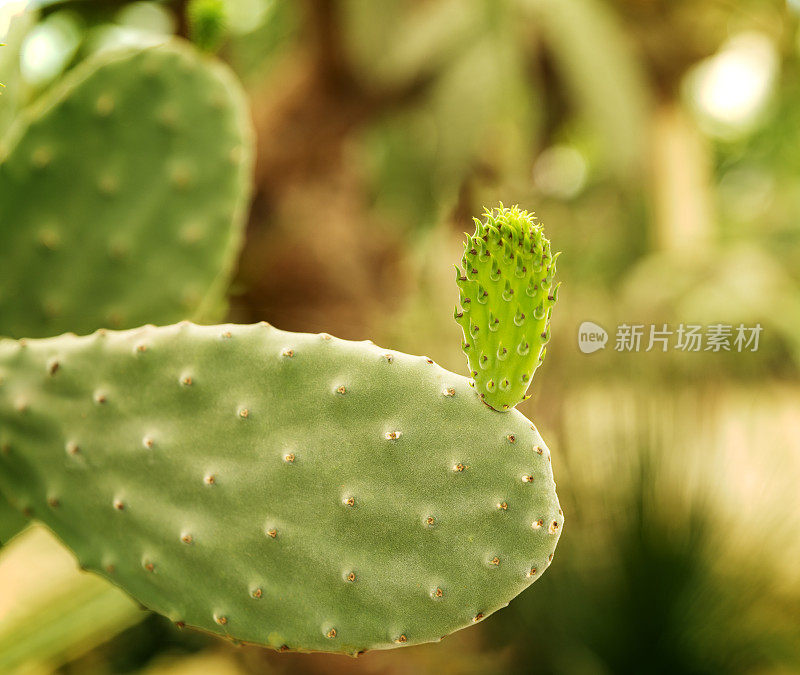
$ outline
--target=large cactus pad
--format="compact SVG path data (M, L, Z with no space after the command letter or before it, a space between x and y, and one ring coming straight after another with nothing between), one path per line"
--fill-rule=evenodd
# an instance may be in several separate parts
M501 415L481 403L466 379L441 368L428 359L320 335L286 333L266 325L201 327L184 325L0 344L0 486L18 508L46 523L73 549L82 565L112 580L148 607L182 623L238 639L280 648L354 652L431 641L478 621L504 605L540 576L551 560L563 523L546 446L528 419L515 410Z
M80 65L18 122L0 158L0 334L16 337L39 337L70 331L86 334L100 327L131 327L148 322L171 323L219 305L238 250L249 193L252 135L242 91L225 67L179 42L158 47L97 56Z

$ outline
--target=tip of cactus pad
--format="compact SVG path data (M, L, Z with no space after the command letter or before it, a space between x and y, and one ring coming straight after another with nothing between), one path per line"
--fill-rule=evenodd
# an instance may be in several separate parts
M463 347L478 395L488 405L497 411L507 411L525 399L535 370L541 363L550 334L549 326L552 308L557 299L557 286L554 282L558 254L552 254L550 244L535 216L517 207L485 209L483 220L475 219L475 232L467 237L456 281L459 291L459 305L455 311L455 318L464 333Z

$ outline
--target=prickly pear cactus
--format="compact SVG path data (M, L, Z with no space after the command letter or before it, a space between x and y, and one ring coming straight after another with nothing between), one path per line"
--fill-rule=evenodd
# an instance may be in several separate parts
M481 403L466 379L439 367L430 360L321 335L284 333L267 325L202 327L185 325L27 341L0 340L0 486L18 507L49 525L76 554L82 565L107 577L150 608L174 620L235 639L285 649L320 650L349 653L428 642L480 620L506 604L541 575L550 563L563 523L546 446L532 424L516 410L500 415Z
M16 337L39 337L70 331L86 334L100 327L131 327L145 323L170 323L188 317L205 318L220 305L240 244L250 188L252 134L243 93L225 66L176 41L169 45L96 56L76 68L14 126L0 158L0 334Z
M475 388L482 400L495 410L502 411L509 410L525 399L535 370L543 361L550 335L550 319L558 288L553 282L558 254L552 255L550 246L534 216L516 207L498 208L484 212L484 222L475 218L476 230L466 243L462 262L463 270L457 268L457 282L460 294L460 307L456 307L455 316L464 333L463 350L467 357Z

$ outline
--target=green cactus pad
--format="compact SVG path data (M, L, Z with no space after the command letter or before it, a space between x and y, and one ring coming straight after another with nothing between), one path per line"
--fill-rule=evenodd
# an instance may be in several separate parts
M516 207L486 210L483 222L475 218L476 230L465 244L465 251L462 261L463 270L457 268L457 283L460 294L460 307L456 307L455 316L464 334L463 350L467 357L475 388L482 400L497 411L507 411L525 399L535 370L543 361L550 335L550 320L552 308L557 299L558 286L553 284L558 254L551 255L550 245L533 215Z
M13 337L41 337L71 331L87 333L101 327L124 328L149 323L171 323L186 318L210 319L206 311L218 308L239 249L250 188L252 134L243 92L225 66L177 41L170 45L99 55L80 65L34 107L12 130L5 150L0 150L0 333Z
M427 359L321 335L284 333L268 325L200 327L186 323L175 326L28 341L0 340L0 486L17 507L46 523L76 554L81 564L113 581L146 606L176 621L234 639L278 648L352 653L433 641L484 618L507 603L541 575L550 563L563 523L546 446L529 420L516 411L502 415L481 404L466 380Z
M0 494L0 549L24 529L28 523L27 519L11 506L4 497Z

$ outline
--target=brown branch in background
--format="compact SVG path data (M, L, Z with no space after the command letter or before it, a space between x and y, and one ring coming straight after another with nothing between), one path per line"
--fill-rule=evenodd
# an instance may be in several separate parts
M327 86L340 89L349 89L355 86L355 81L348 63L344 46L341 39L342 32L339 14L339 3L335 0L306 0L307 28L314 55L314 64L318 72L319 79Z
M177 35L188 39L189 35L189 30L187 14L187 8L190 0L174 0L171 4L177 21L176 30Z
M542 92L541 98L544 102L543 109L544 116L539 139L542 148L531 148L531 155L536 157L537 151L550 145L563 126L563 121L570 118L575 111L571 109L571 105L566 93L567 89L564 85L558 73L552 56L540 40L536 49L528 61L528 72L530 81L537 82Z

